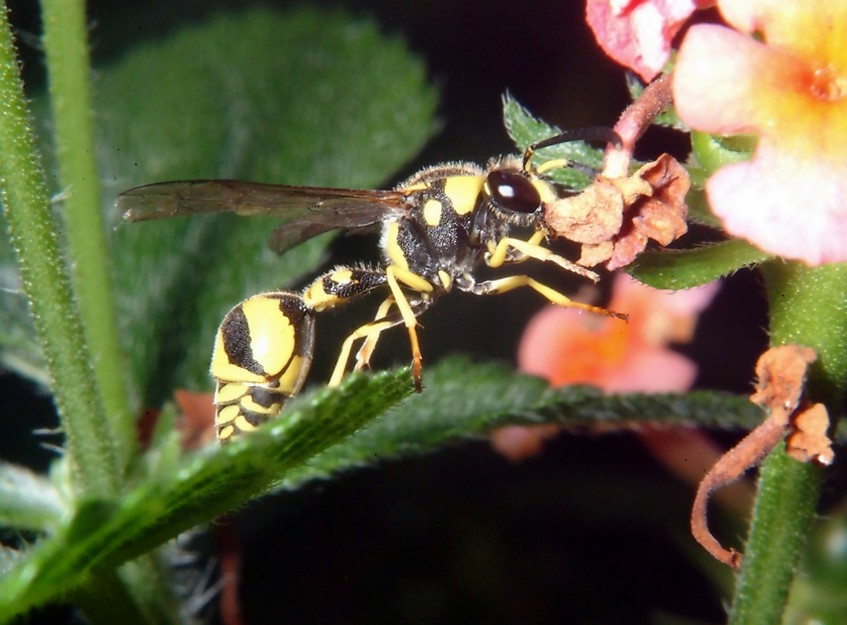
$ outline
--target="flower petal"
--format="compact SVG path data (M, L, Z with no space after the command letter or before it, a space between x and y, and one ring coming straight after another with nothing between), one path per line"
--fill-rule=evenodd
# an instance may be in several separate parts
M691 0L652 0L642 1L588 0L586 4L586 20L602 49L613 59L636 72L644 81L651 81L662 69L670 56L670 43L685 21L695 9L698 3Z
M667 349L652 349L642 348L632 354L618 370L606 372L606 376L595 384L608 393L626 393L639 392L650 393L683 392L689 389L696 378L697 366L687 357Z
M798 1L774 0L724 0L718 4L725 21L744 32L756 35L768 44L791 49L794 53L810 62L827 58L831 70L843 74L847 69L847 3L840 0L806 0Z
M684 122L696 129L715 134L735 134L761 132L774 129L778 120L789 116L804 104L792 98L787 85L808 82L808 69L787 51L776 49L725 27L712 25L699 25L691 28L682 42L674 74L674 100L677 112Z
M729 233L746 239L767 251L788 258L801 260L811 265L847 261L847 161L834 166L818 161L812 161L773 147L768 143L762 143L753 161L731 165L721 169L710 178L706 186L709 202Z

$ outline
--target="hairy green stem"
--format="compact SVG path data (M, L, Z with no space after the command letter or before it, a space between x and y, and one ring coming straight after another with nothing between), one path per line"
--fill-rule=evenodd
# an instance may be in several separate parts
M127 465L136 440L132 417L126 399L126 386L123 374L127 369L120 348L109 271L108 256L101 210L100 179L94 157L94 146L84 1L80 0L42 0L43 39L49 78L49 88L55 132L54 137L64 209L64 221L71 263L71 275L80 316L93 359L91 363L98 391L115 437L116 454L122 467Z
M814 515L822 480L822 471L814 466L801 463L786 455L782 445L762 464L758 495L745 552L744 563L731 613L730 623L734 625L768 625L781 622L788 596ZM824 402L834 418L838 418L847 374L847 265L830 265L818 268L809 268L799 264L772 261L763 265L770 307L771 345L798 344L816 349L819 358L810 371L808 393L811 400Z
M0 12L0 156L0 191L11 241L18 258L23 288L28 298L37 333L48 363L57 405L67 439L67 452L81 490L99 494L115 493L118 480L112 438L104 418L104 411L91 380L88 351L60 251L56 225L50 210L43 169L36 151L6 7L4 3Z

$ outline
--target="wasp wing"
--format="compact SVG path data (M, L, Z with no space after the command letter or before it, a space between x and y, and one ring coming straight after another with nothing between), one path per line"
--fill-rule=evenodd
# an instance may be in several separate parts
M156 183L134 188L122 193L117 197L116 205L127 221L140 221L182 216L228 212L243 216L272 216L282 218L282 223L272 234L270 246L280 252L316 235L335 229L360 229L379 223L386 214L406 212L410 206L408 194L401 191L340 189L334 188L287 186L227 180L196 180Z

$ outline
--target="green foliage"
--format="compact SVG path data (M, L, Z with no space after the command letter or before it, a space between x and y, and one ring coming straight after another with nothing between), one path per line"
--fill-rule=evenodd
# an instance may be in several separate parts
M503 97L503 116L506 129L521 153L532 143L560 134L561 130L536 118L508 93ZM599 171L603 164L603 148L593 147L583 141L571 141L538 150L533 159L535 166L551 160L564 159L569 162L583 166L591 171ZM591 176L580 168L557 168L544 174L567 187L575 189L585 188L591 181Z
M768 259L768 254L742 240L728 240L716 243L712 243L689 249L645 252L626 268L627 272L640 281L654 288L675 290L691 288L717 280L742 268L754 266Z
M691 136L693 152L700 166L709 174L726 165L749 160L755 147L755 139L748 136L719 137L700 132L693 132Z
M602 424L621 426L648 418L651 422L669 424L710 423L714 425L750 426L762 417L760 411L741 398L718 394L606 396L591 388L550 389L541 379L517 375L501 365L473 365L465 359L452 359L429 369L425 393L401 401L413 391L409 372L381 373L371 377L351 375L339 389L327 389L300 398L272 423L221 448L212 445L184 458L173 455L174 432L161 432L148 455L158 459L120 499L82 499L70 519L65 519L53 535L26 554L0 582L0 604L17 612L71 590L83 582L91 571L114 567L140 555L189 528L235 508L272 487L295 488L312 479L323 479L344 470L431 451L450 440L479 436L500 425L554 423L574 427Z

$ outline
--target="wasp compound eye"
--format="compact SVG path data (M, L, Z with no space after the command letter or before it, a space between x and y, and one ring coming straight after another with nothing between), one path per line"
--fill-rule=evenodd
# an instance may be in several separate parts
M538 209L541 203L541 199L537 190L529 180L521 173L512 171L495 170L490 172L487 177L487 186L491 199L499 208L520 213L533 213Z

